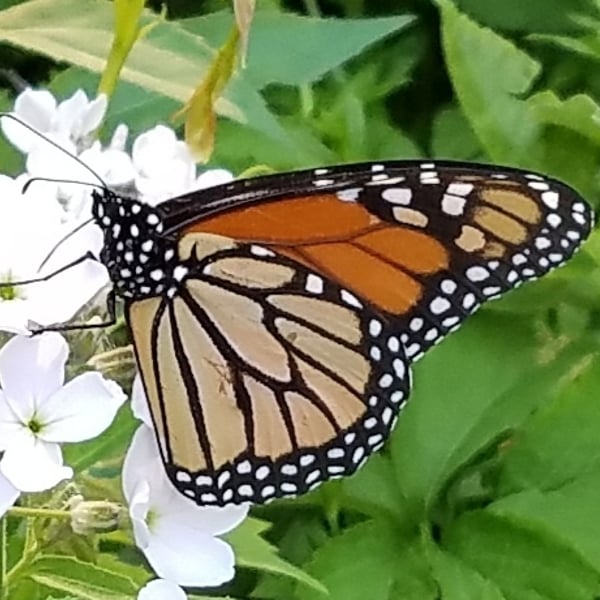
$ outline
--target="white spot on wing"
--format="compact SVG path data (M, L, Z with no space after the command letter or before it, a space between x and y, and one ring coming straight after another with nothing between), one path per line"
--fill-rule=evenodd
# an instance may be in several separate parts
M381 195L383 199L393 204L408 205L410 204L412 197L412 190L409 188L399 188L394 187L390 188L387 188L382 191Z
M559 200L559 194L554 191L546 191L541 194L542 201L552 210L556 210L558 208Z
M316 294L322 294L323 290L323 279L316 275L311 273L307 276L306 280L305 289L310 292Z
M358 187L350 188L336 192L336 195L339 200L348 202L352 202L357 200L362 189L362 188Z
M467 196L474 188L473 184L469 183L461 182L453 182L448 185L447 189L447 193L453 195L463 196Z
M466 202L465 198L459 196L448 194L444 194L442 201L441 207L443 212L451 216L459 216L463 214Z

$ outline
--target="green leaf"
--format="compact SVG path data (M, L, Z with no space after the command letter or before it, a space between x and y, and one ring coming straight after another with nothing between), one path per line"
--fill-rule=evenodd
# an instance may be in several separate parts
M597 392L600 386L600 356L583 356L577 370L577 379L572 382L573 373L569 379L572 383L565 387L559 399L538 412L512 441L505 454L499 481L499 489L501 494L532 488L547 490L555 489L580 476L600 468L600 444L597 437L600 426L600 404L597 400Z
M432 126L432 137L431 141L432 157L471 161L482 161L483 159L481 147L470 125L458 106L450 106L438 112L435 116Z
M589 140L589 136L584 137L577 132L561 127L552 126L546 127L537 145L532 149L530 163L536 169L543 172L549 173L571 185L588 198L596 194L597 185L592 174L600 168L600 147Z
M502 600L506 598L496 584L462 562L447 552L432 545L428 555L432 568L432 573L439 586L441 597L445 600Z
M593 472L564 485L559 489L544 492L539 490L529 490L503 498L490 505L489 510L495 514L521 522L530 527L548 532L579 552L579 554L600 572L600 521L598 517L598 508L600 504L600 467Z
M300 569L278 556L277 549L265 540L262 535L269 527L269 523L253 518L247 518L240 526L225 536L227 540L234 547L237 566L245 567L281 575L294 579L305 586L322 594L328 593L323 584Z
M524 592L533 591L546 600L589 600L600 594L600 575L575 550L551 535L526 526L512 519L492 514L486 511L479 511L465 515L450 525L444 533L443 544L445 549L455 555L486 578L494 582L509 599L522 598Z
M23 172L24 168L24 158L4 136L0 134L0 163L2 166L2 174L11 175L15 176ZM8 112L12 110L13 102L5 90L0 90L0 112Z
M532 107L539 121L543 123L564 127L572 130L587 138L596 144L600 146L600 107L589 95L578 94L562 101L552 92L547 90L529 98L528 102Z
M355 475L343 480L343 487L345 494L345 502L367 514L376 517L386 515L395 519L398 524L407 520L407 511L401 489L396 479L394 466L390 458L382 454L376 454L370 458L366 465Z
M120 600L133 599L137 593L138 586L129 578L112 572L89 563L84 563L73 558L65 556L47 556L41 557L33 562L28 573L30 579L55 591L74 595L82 600Z
M514 387L524 379L532 377L531 369L534 362L534 336L528 319L483 312L469 320L462 330L431 351L415 366L413 396L404 412L392 437L391 452L402 491L419 518L434 504L437 495L459 467L471 459L475 453L522 420L531 408L543 400L535 395L526 399L511 394ZM502 402L512 406L501 411L496 409L495 404Z
M317 550L309 566L310 573L322 580L326 586L331 600L387 600L391 598L401 598L405 600L433 600L437 598L436 589L429 573L429 568L422 552L415 542L415 538L405 538L390 523L383 520L371 520L348 528L339 536L332 539ZM299 590L297 596L301 600L315 599L305 590Z
M489 29L482 27L457 10L449 0L438 0L441 7L443 47L448 71L462 109L484 149L493 161L508 164L527 165L530 151L539 134L539 126L531 109L526 102L518 98L528 91L540 68L539 64L510 42Z
M0 12L0 40L97 73L102 73L106 57L106 51L112 40L112 4L101 0L87 0L84 4L78 0L31 0ZM158 25L143 39L136 43L121 74L123 80L180 101L186 101L192 93L195 84L206 71L214 51L203 39L191 34L175 23L163 22ZM215 108L219 114L259 129L275 139L284 139L284 132L254 87L245 82L241 73L232 83Z
M518 0L504 0L500 2L476 0L455 0L459 9L467 13L473 18L492 28L523 32L570 32L577 29L577 26L569 16L589 11L593 8L593 2L589 0L529 0L525 2Z
M414 17L405 15L381 18L359 19L323 19L271 12L259 12L255 15L252 27L245 75L260 88L270 83L278 83L290 85L305 85L319 80L328 72L364 51L369 46L393 33L404 29L414 22ZM189 31L203 36L215 46L222 42L231 23L231 15L227 11L184 20L180 23ZM285 52L274 52L273 48L285 48Z
M297 565L302 565L311 558L315 550L326 542L330 536L321 510L308 508L304 509L297 504L291 504L288 508L282 503L276 510L274 515L274 506L266 509L272 520L279 524L270 531L270 538L275 540L280 553L284 558ZM253 598L280 600L282 598L292 598L297 584L295 580L272 573L262 572L259 580L252 593ZM322 592L315 592L315 597L323 598Z

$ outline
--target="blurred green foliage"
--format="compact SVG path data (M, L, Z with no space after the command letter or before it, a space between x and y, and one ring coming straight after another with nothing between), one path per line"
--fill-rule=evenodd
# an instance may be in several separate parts
M600 242L596 233L570 265L488 307L415 366L413 397L385 450L371 459L360 473L342 483L331 483L307 497L255 509L255 514L273 525L269 531L255 519L247 522L231 539L243 558L237 579L213 595L280 600L326 598L317 581L328 589L330 600L592 600L600 596ZM542 171L568 181L597 206L600 188L600 6L599 0L406 0L312 0L289 2L270 0L260 4L251 33L247 69L239 72L226 93L237 114L220 117L213 163L238 173L257 164L286 169L354 161L424 157L497 162ZM98 64L86 36L95 25L86 21L86 1L0 2L0 54L5 75L0 108L10 107L12 73L63 98L81 86L92 94L99 82ZM143 48L196 65L197 75L171 73L168 64L150 64L137 57L115 92L102 134L107 136L123 121L134 135L170 118L183 99L175 84L192 89L199 81L206 57L225 40L232 16L218 0L194 3L174 0L166 3L171 19L150 32ZM71 538L59 548L77 557L47 557L25 577L13 600L39 600L71 593L87 598L131 598L136 584L149 576L116 533L82 547ZM69 460L81 471L125 452L132 419L122 416L106 438L69 449ZM47 6L46 23L74 10L78 18L66 37L74 50L80 44L86 58L71 61L44 45L48 31L31 21L25 38L21 28L38 2ZM16 173L23 167L5 144L0 146L1 171ZM118 497L117 484L88 477L88 488ZM8 563L19 557L19 530L11 524ZM104 15L110 4L89 0Z

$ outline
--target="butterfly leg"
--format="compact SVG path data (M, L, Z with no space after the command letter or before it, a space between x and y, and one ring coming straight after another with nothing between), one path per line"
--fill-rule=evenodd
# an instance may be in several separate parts
M50 273L41 277L35 278L12 282L0 282L0 287L11 287L20 286L47 281L64 272L88 260L92 260L96 262L99 262L98 258L90 251L89 251L78 258Z
M62 332L88 330L105 328L114 325L116 322L116 311L115 307L116 303L116 297L114 292L112 289L108 294L106 302L106 307L108 314L108 319L98 323L74 323L35 327L30 327L31 334L35 336L47 332Z

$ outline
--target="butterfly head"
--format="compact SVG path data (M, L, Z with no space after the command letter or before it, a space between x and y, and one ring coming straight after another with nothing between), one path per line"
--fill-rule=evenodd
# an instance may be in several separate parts
M92 211L96 222L104 234L104 244L100 256L101 261L107 268L115 288L116 293L126 297L141 297L158 295L172 287L172 274L176 267L176 251L174 243L162 236L164 228L160 215L155 208L136 200L119 195L108 189L92 192L93 198Z

